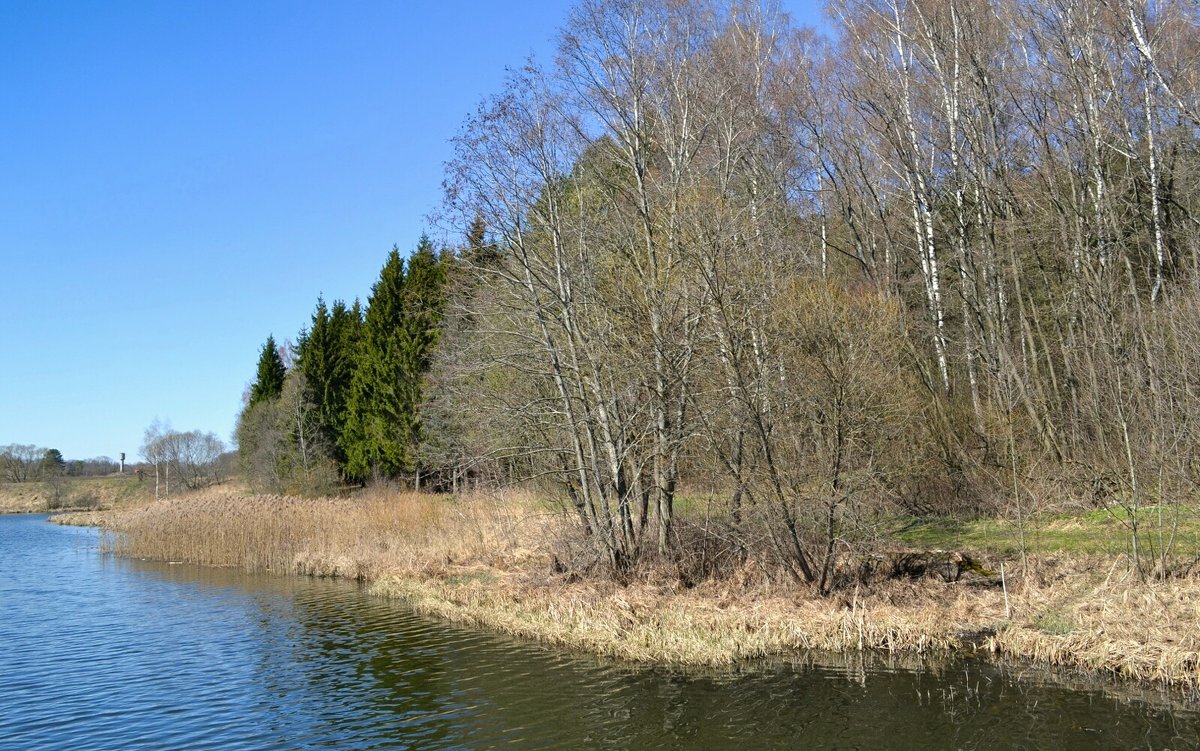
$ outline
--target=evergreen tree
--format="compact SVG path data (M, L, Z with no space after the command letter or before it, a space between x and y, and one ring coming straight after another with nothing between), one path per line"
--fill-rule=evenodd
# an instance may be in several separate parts
M41 462L41 467L44 474L52 476L56 476L61 474L65 471L66 463L61 451L51 447L44 452Z
M400 397L400 385L403 375L400 365L400 331L403 318L402 302L405 282L404 261L394 246L367 301L367 308L346 406L347 416L344 435L347 477L361 481L374 476L394 476L405 469L407 456L406 435L409 416Z
M422 392L424 377L429 368L432 351L439 341L445 306L447 273L446 264L435 252L432 243L426 235L422 235L416 250L410 259L403 300L403 322L400 330L402 367L401 397L409 417L404 427L410 458L410 468L420 473L417 459L420 445L424 439L421 416Z
M343 469L346 463L345 434L347 415L347 404L354 372L360 333L362 327L361 310L357 301L349 308L340 300L334 302L331 308L319 298L310 327L299 339L296 368L306 377L307 397L315 407L321 434L339 466Z
M428 368L430 351L436 343L444 307L446 270L428 237L423 235L406 268L397 248L393 248L369 299L346 405L347 418L344 433L347 477L361 480L373 476L392 477L418 469L416 460L421 434L419 411L421 399L421 378Z
M409 374L415 378L427 369L431 349L437 342L445 306L446 267L436 253L427 235L422 235L418 246L409 261L407 277L402 298L402 325L406 346L407 357L412 363Z
M248 406L252 407L261 401L278 398L283 390L286 369L272 334L263 346L258 363L256 380L251 388Z

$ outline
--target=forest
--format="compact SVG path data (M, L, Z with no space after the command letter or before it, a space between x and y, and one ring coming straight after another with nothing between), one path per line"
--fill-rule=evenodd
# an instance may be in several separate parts
M1144 580L1189 572L1200 556L1197 540L1180 532L1195 514L1200 468L1200 218L1195 185L1200 168L1200 16L1194 4L1172 0L832 0L826 30L799 28L773 4L688 0L581 0L564 24L553 61L514 69L505 88L483 101L455 138L435 226L455 240L438 247L426 236L408 257L393 248L366 302L320 301L292 347L266 341L236 434L243 474L265 491L320 495L354 484L393 481L433 492L524 484L561 501L578 524L577 564L624 576L646 563L669 561L699 577L750 557L770 560L787 577L825 595L854 580L856 554L883 546L900 518L1005 518L1021 533L1043 514L1103 512L1119 523L1132 570Z

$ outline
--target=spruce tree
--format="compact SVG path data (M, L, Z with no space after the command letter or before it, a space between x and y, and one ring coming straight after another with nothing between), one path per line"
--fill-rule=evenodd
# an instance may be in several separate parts
M248 406L252 407L258 403L266 400L278 398L283 390L286 369L272 334L263 346L258 363L256 381L251 387Z
M447 275L445 265L435 252L432 243L426 235L422 235L418 246L409 261L407 277L402 300L402 321L409 358L413 365L409 375L417 377L427 369L430 353L438 338L445 305Z
M416 250L410 259L403 299L403 317L400 333L400 350L403 376L400 395L407 415L403 428L410 458L410 469L420 471L418 464L419 447L424 438L421 418L422 390L424 377L429 368L431 354L439 339L445 306L447 266L436 254L429 238L423 234Z
M407 465L407 443L404 439L409 418L400 395L400 385L403 379L400 352L400 331L403 320L402 302L405 282L404 261L394 246L367 301L367 307L346 405L347 416L344 434L344 448L346 456L346 476L352 479L365 480L372 476L392 477L403 471Z
M344 433L347 478L362 480L372 477L393 477L416 470L421 431L419 413L421 398L421 381L428 366L431 351L437 340L444 309L446 270L428 237L423 235L407 266L394 247L369 298L346 405L347 418Z
M499 250L495 243L488 242L486 222L481 215L477 215L469 227L466 236L466 246L463 252L464 259L474 268L493 268L499 264L501 257Z
M343 471L346 462L345 441L345 429L347 417L347 404L357 356L358 339L362 323L360 308L357 301L349 308L340 300L334 302L331 308L319 297L309 329L301 335L298 346L296 367L305 377L307 385L307 398L315 405L321 433L339 466Z
M46 449L41 460L41 469L45 475L56 476L63 474L66 468L66 462L60 450L53 448Z

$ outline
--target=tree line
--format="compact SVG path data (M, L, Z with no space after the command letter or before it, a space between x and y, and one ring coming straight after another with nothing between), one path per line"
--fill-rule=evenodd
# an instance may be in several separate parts
M281 347L270 336L260 352L257 372L238 422L237 435L242 471L258 487L276 492L315 494L333 492L343 483L403 479L419 487L431 471L421 453L426 434L421 419L422 381L440 334L448 272L455 262L451 251L438 253L425 235L407 260L393 247L365 304L318 301L309 325L300 332L294 347Z
M37 481L47 477L61 475L72 469L79 473L85 469L103 469L103 459L97 459L67 463L59 449L49 449L30 444L10 444L0 447L0 472L5 481L16 483ZM100 474L105 472L94 472Z
M1194 181L1200 166L1200 22L1194 4L1140 0L834 0L826 37L799 27L771 3L694 0L581 0L564 25L553 64L522 67L467 120L447 169L444 222L468 240L455 252L416 251L406 270L394 251L365 307L320 304L288 370L269 341L270 396L248 405L238 437L244 461L290 477L315 465L332 478L449 476L551 482L570 503L598 564L626 572L648 557L686 558L695 544L674 510L683 485L710 488L719 495L725 555L763 551L795 578L826 592L837 585L839 555L877 538L894 514L1008 514L1020 524L1049 503L1108 509L1126 526L1136 570L1162 573L1180 548L1172 527L1200 482L1200 222Z

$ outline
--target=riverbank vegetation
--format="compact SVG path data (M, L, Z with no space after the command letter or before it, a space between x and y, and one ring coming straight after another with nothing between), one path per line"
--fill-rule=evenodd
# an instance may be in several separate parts
M811 597L796 588L765 546L722 573L691 583L670 566L644 567L623 583L575 569L565 562L580 543L570 511L530 492L452 497L376 488L355 497L322 499L248 495L214 489L104 516L109 548L126 556L287 573L359 578L379 594L403 599L428 614L631 660L714 665L806 649L870 649L921 654L968 649L1197 691L1200 687L1200 636L1194 627L1200 583L1190 577L1143 584L1118 557L1039 555L1001 581L985 572L946 577L935 567L897 577L885 571L834 597ZM981 557L980 568L997 565L1001 557Z
M58 449L48 449L29 444L12 444L0 447L0 513L42 513L73 509L112 509L169 494L172 481L177 489L196 489L221 482L229 476L234 456L225 451L225 445L215 434L198 431L178 431L156 420L146 431L140 452L146 463L125 465L125 453L117 460L104 456L87 459L66 459Z

